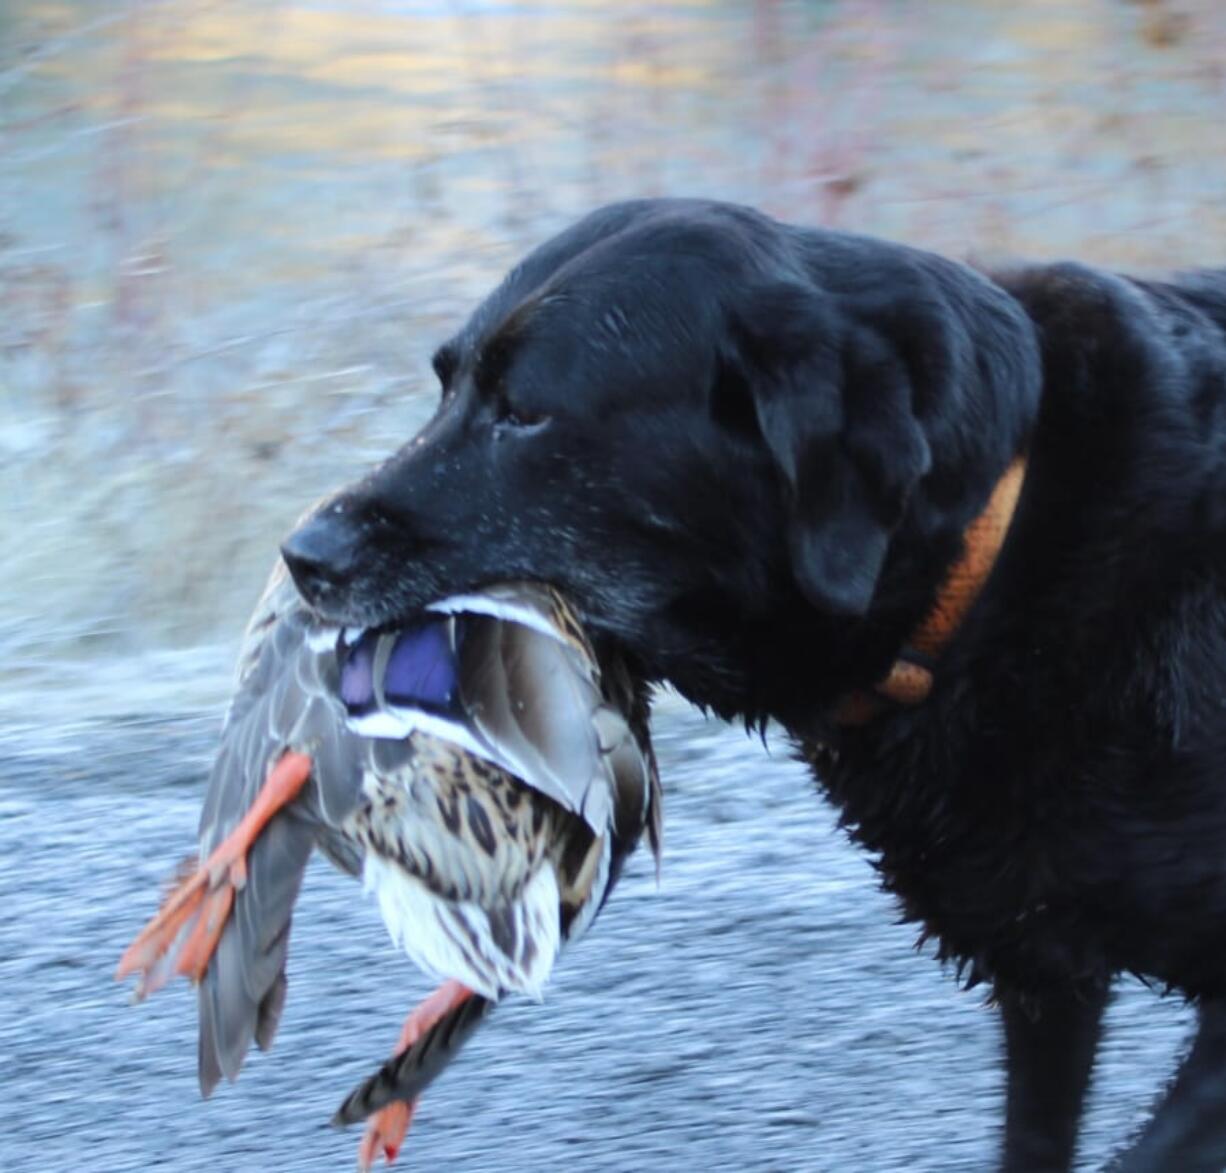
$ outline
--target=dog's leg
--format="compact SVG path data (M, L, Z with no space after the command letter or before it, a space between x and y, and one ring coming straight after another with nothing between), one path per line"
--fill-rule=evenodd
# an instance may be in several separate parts
M1081 994L1073 991L1050 995L1038 1002L1022 1001L1009 993L999 998L1004 1026L1008 1077L1006 1121L1002 1173L1063 1173L1071 1168L1081 1111L1097 1047L1108 990Z
M1201 1005L1199 1028L1196 1039L1165 1099L1132 1148L1111 1167L1121 1173L1166 1173L1177 1169L1181 1173L1217 1173L1226 1168L1226 1003L1214 1001Z

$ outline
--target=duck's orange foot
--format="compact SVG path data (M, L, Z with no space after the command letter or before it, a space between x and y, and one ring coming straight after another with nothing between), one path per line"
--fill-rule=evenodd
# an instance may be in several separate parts
M439 1023L473 996L473 991L458 981L448 980L410 1012L403 1027L392 1059L374 1076L348 1097L333 1119L334 1125L342 1126L367 1116L367 1126L358 1151L358 1169L365 1173L381 1155L390 1165L398 1154L409 1128L419 1099L387 1101L388 1097L395 1094L399 1073L398 1062L415 1062L409 1052ZM373 1102L385 1105L371 1112Z
M368 1173L381 1155L389 1165L394 1161L400 1150L411 1123L417 1103L415 1099L411 1103L397 1102L388 1105L368 1118L364 1135L359 1146L357 1167L360 1173Z
M139 1000L156 991L177 973L199 982L206 972L233 905L235 893L247 883L246 854L270 819L296 797L311 774L311 759L305 754L288 752L272 767L257 797L234 831L219 845L206 862L173 889L159 911L131 943L119 963L114 977L121 979L134 973L140 975L135 996Z

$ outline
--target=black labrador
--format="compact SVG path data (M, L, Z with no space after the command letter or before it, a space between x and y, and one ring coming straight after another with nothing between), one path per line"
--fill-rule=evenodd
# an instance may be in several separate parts
M288 539L283 553L304 596L328 616L359 626L393 621L442 594L516 577L551 581L572 596L593 630L702 707L755 724L774 718L792 732L904 909L970 981L990 981L1003 1015L1009 1073L1003 1166L1007 1171L1068 1169L1112 976L1127 970L1196 1001L1201 1022L1195 1044L1152 1121L1118 1163L1122 1170L1220 1170L1226 1163L1226 269L1142 282L1067 263L986 275L924 252L853 235L789 226L739 206L672 200L628 202L598 211L528 255L434 358L443 398L433 421L382 467L332 500ZM926 698L908 705L885 699L855 724L836 719L842 704L886 678L931 608L1002 473L1021 455L1027 464L1020 499L985 586L933 665Z

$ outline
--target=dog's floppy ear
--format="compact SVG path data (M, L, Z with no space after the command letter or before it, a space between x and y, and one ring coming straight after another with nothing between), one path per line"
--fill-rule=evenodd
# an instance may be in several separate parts
M787 537L793 576L805 596L819 608L838 615L861 616L869 609L894 530L902 518L913 487L932 465L928 443L914 415L909 374L899 352L879 330L840 311L836 298L799 284L779 283L749 291L734 312L734 356L752 400L760 433L781 478L788 510Z

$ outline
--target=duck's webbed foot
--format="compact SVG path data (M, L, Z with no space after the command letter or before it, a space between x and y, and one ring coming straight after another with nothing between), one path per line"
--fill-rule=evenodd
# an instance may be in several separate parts
M310 776L312 759L303 753L286 752L272 768L249 811L203 865L190 872L171 892L159 911L132 942L119 962L115 976L118 980L135 973L140 976L135 995L139 1000L156 991L177 973L198 982L206 972L233 905L235 893L245 885L247 876L247 853L272 816L295 799Z
M363 1137L359 1145L357 1167L360 1173L369 1173L381 1155L390 1166L398 1154L410 1126L418 1101L407 1102L396 1102L386 1106L368 1119Z
M408 1132L419 1099L415 1097L408 1101L395 1101L387 1104L369 1116L358 1154L358 1170L367 1173L381 1155L390 1164L396 1157ZM473 992L458 981L448 980L408 1014L396 1047L392 1064L385 1065L385 1070L393 1065L396 1058L405 1055L437 1025L471 997ZM378 1075L345 1102L338 1114L337 1123L345 1123L345 1117L355 1109L361 1096L374 1090L370 1085L380 1081Z

